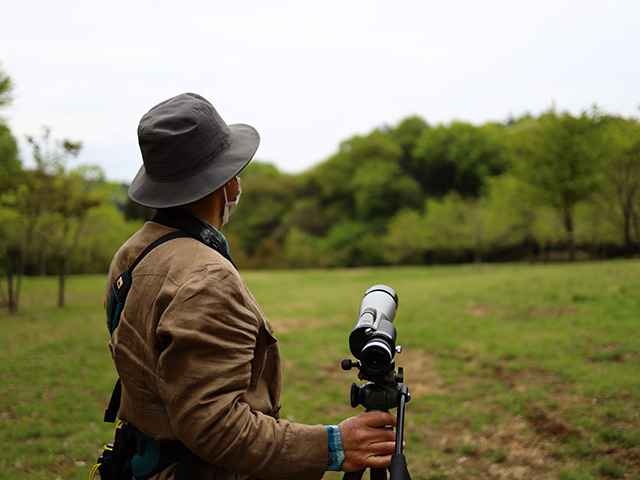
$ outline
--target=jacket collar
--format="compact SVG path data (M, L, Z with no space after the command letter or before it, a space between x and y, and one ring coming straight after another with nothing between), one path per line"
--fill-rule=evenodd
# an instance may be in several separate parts
M217 251L233 264L229 254L228 245L224 235L204 220L180 208L171 208L167 209L158 209L151 221L186 232L201 242Z

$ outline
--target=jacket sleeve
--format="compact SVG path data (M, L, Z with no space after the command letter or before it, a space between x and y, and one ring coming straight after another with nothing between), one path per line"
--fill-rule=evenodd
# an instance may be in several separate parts
M328 440L326 429L321 425L310 426L276 419L262 412L253 410L244 400L244 396L259 373L254 357L256 347L267 333L264 319L257 316L246 305L253 300L241 279L233 272L223 270L215 271L204 269L181 286L160 319L157 332L165 346L159 358L157 370L158 388L177 436L184 444L206 462L238 473L266 479L300 479L311 480L321 478L327 466Z

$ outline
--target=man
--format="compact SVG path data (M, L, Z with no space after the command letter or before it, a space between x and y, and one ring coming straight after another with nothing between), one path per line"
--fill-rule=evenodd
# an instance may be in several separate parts
M388 468L395 441L394 431L377 427L395 424L395 416L381 412L364 413L341 422L338 426L306 425L278 419L279 399L282 379L279 351L272 327L232 263L221 230L236 206L242 192L238 175L255 154L260 138L254 128L244 124L227 125L208 101L197 94L182 94L158 104L142 117L137 131L144 164L130 186L129 197L138 204L158 209L153 221L147 223L120 248L111 264L105 306L111 294L111 287L119 274L129 268L144 249L166 233L180 229L194 236L173 239L153 248L135 268L131 287L119 324L109 344L122 384L119 418L135 427L141 439L139 455L149 457L150 444L161 445L150 479L177 478L182 457L172 457L165 445L181 445L194 457L201 480L252 477L267 479L320 479L326 470L356 471L367 467Z

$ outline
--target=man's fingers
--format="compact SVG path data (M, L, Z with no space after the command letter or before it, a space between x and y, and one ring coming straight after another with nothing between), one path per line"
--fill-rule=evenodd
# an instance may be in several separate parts
M358 415L364 422L367 426L374 427L391 426L395 427L397 422L396 416L389 413L383 412L365 412Z
M389 441L385 442L381 442L373 443L367 451L373 456L387 455L391 452L395 451L395 441Z
M370 457L367 462L369 468L385 468L389 467L391 463L391 459L392 455L387 455L381 456Z

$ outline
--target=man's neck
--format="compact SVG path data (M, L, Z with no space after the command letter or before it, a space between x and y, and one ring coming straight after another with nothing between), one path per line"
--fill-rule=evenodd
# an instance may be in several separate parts
M217 191L198 201L190 204L178 207L207 222L217 230L220 231L222 227L222 213L224 209L224 197L220 190Z

